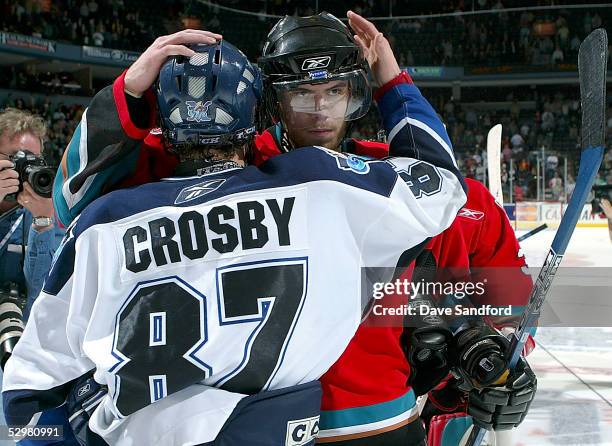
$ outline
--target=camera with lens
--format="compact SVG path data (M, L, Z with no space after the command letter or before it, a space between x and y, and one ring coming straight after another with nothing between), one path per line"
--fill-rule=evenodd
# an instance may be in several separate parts
M43 157L35 155L32 152L20 150L9 158L14 164L14 170L18 171L19 179L19 190L16 194L7 195L5 199L15 200L17 194L23 190L23 183L27 182L31 185L34 192L41 197L48 198L52 197L52 191L55 174L55 169L49 166L46 162Z
M592 189L595 196L591 203L592 207L592 214L596 214L604 212L601 206L601 199L606 199L612 203L612 183L607 185L595 185Z
M18 284L9 281L0 291L0 325L2 328L0 339L0 366L4 371L4 366L11 355L24 330L24 318L23 313L26 303L26 298L19 291Z

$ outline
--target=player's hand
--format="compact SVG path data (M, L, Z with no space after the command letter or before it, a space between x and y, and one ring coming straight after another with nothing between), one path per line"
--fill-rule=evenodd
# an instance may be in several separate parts
M13 168L14 165L12 161L8 160L0 160L0 201L4 200L7 195L18 192L19 188L19 176L17 172Z
M604 213L609 220L612 220L612 205L609 200L608 200L604 198L600 200L600 205Z
M375 83L380 87L390 81L400 74L401 71L388 41L377 29L373 23L352 11L348 11L347 16L349 20L349 24L355 32L355 39L362 49L367 60L371 68Z
M195 52L186 46L188 44L213 44L222 39L221 35L207 31L187 29L173 34L159 37L149 46L131 66L128 70L125 76L125 89L136 94L141 95L152 86L158 75L161 67L168 57L178 55L189 57Z
M17 195L17 202L29 211L35 217L52 217L54 214L54 210L52 198L47 198L37 195L29 184L26 181L23 185L23 191Z
M507 380L505 385L501 387L488 387L480 390L474 389L469 392L468 401L468 414L473 417L475 424L486 429L503 430L511 429L519 425L525 418L537 390L537 379L526 360L521 358Z

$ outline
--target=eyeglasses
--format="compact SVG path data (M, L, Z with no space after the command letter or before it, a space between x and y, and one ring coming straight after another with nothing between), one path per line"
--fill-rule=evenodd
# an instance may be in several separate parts
M9 149L10 154L8 154L0 152L0 157L4 157L2 158L0 158L1 159L9 159L13 157L17 152L22 151L26 152L30 152L28 149L24 148L16 148L12 149Z

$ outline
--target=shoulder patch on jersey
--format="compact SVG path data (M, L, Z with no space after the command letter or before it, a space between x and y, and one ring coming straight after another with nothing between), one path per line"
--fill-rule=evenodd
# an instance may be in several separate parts
M369 173L370 167L367 160L362 157L352 154L346 154L341 152L337 152L329 149L323 148L324 152L329 155L335 158L338 168L342 170L349 170L362 175Z
M481 211L474 210L467 208L464 207L459 211L458 216L463 217L477 221L479 221L483 219L485 214Z
M187 187L181 190L176 199L174 203L177 204L181 204L193 200L211 192L219 188L226 180L224 179L213 179Z
M285 446L302 446L313 441L319 432L320 415L304 419L287 421L287 428Z

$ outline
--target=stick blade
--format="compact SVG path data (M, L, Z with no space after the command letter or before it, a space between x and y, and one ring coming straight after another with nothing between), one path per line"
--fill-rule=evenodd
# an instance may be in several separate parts
M487 148L488 170L488 174L489 190L499 204L503 205L504 201L503 196L501 178L501 148L502 126L501 124L497 124L490 129L487 136Z
M578 64L580 83L582 114L582 148L599 147L604 147L605 128L606 70L608 51L608 40L606 31L602 28L598 28L589 34L580 46L578 58Z

